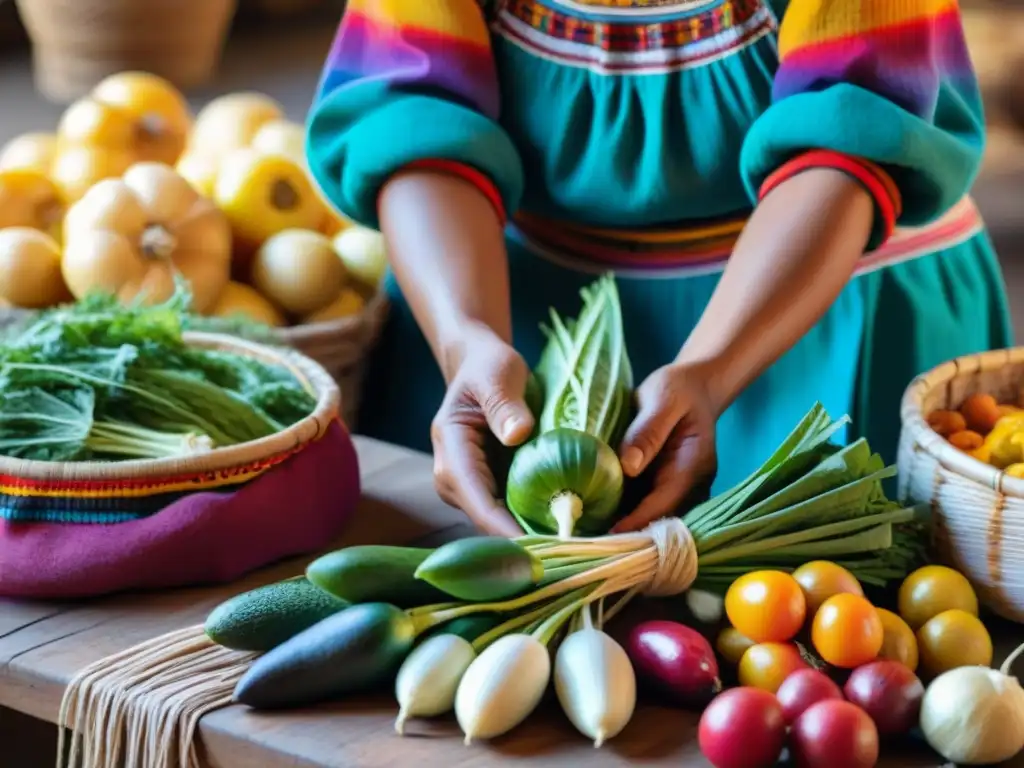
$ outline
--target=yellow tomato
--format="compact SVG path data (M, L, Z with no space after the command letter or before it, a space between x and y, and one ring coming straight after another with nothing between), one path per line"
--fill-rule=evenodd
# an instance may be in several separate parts
M227 284L209 314L215 317L228 318L241 317L270 326L283 326L287 321L278 309L251 286L232 281Z
M61 149L56 156L52 172L52 178L59 188L66 202L73 203L80 199L90 188L103 179L120 177L132 164L132 155L126 152L102 147L90 146L69 146Z
M318 323L358 316L365 309L366 302L362 295L351 288L344 288L335 300L323 308L308 315L303 320L307 323Z
M760 688L774 694L789 675L798 670L809 668L810 664L804 659L795 645L791 643L760 643L752 646L745 651L740 661L738 669L738 679L741 686Z
M141 72L125 72L110 76L98 84L92 92L92 97L98 102L128 117L132 125L132 152L137 160L152 161L173 165L182 153L192 124L191 112L185 98L171 83L153 74Z
M898 599L899 613L911 628L916 630L933 617L947 610L959 609L978 616L978 600L974 589L963 575L953 569L943 566L932 565L923 567L910 574L901 585Z
M863 597L852 594L837 594L825 601L815 616L812 625L812 643L822 659L833 666L849 669L865 664L877 658L883 644L884 628L876 609Z
M29 227L43 231L56 236L65 209L60 190L49 178L36 170L0 170L0 229L8 227Z
M722 630L719 634L716 641L716 651L728 662L735 665L739 663L746 651L755 644L733 627L729 627Z
M214 190L214 198L231 222L234 233L240 244L251 247L257 246L275 234L290 229L317 230L324 217L323 206L304 170L292 161L280 156L266 155L251 149L238 149L225 156L220 165Z
M990 666L993 658L993 647L990 635L984 625L976 615L956 608L942 612L928 621L917 631L917 640L920 653L920 662L924 671L933 677L960 666Z
M812 618L825 601L836 594L845 593L863 596L863 590L859 582L851 572L841 566L828 561L814 561L797 568L792 576L800 585L803 590L807 604L807 615Z
M917 642L914 632L905 621L893 612L883 609L876 609L882 623L884 634L882 647L878 658L899 662L914 671L918 668L919 656Z
M759 571L746 574L735 581L728 589L725 600L725 610L731 624L741 633L755 642L781 642L791 639L800 631L806 616L806 603L802 589L793 577L781 571Z
M0 152L0 170L32 170L44 175L49 174L56 151L56 136L48 133L27 133L16 137L8 142Z

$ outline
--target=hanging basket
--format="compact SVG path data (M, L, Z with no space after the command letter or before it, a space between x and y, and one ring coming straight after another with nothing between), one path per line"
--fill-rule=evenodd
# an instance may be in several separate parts
M324 549L340 534L356 508L360 492L358 461L350 436L339 420L340 391L321 366L294 351L258 345L228 336L188 333L185 340L190 344L245 355L288 368L317 399L315 410L307 417L270 437L186 457L116 462L40 462L0 456L0 596L40 599L83 598L131 589L157 589L229 582L277 560Z
M927 425L927 415L937 409L955 409L971 394L988 393L1001 402L1018 403L1024 382L1024 348L974 354L948 362L916 378L907 389L901 406L902 430L898 463L901 501L930 504L935 516L935 551L941 560L965 574L975 586L983 603L996 613L1008 619L1024 624L1024 479L1015 478L956 449Z
M179 88L190 88L207 83L215 74L237 0L15 0L33 45L34 72L37 88L46 98L59 103L65 103L85 94L106 76L128 70L146 71L166 78Z

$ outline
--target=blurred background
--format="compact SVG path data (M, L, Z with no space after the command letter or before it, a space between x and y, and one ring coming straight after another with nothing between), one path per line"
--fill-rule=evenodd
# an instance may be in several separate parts
M85 92L103 75L131 67L131 61L150 60L153 68L181 84L196 109L214 97L231 91L258 90L278 100L292 119L302 120L342 9L344 0L57 0L0 0L0 144L25 131L52 131L68 102ZM989 142L984 167L975 192L1003 260L1017 321L1018 338L1024 339L1024 106L1024 4L1019 0L961 0L969 43L985 96L989 123Z

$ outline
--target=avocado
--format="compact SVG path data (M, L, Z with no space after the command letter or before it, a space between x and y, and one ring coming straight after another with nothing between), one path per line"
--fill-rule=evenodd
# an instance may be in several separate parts
M233 597L215 608L206 620L205 631L209 638L219 645L236 650L266 652L281 644L324 619L345 609L349 604L314 585L305 576L267 585Z

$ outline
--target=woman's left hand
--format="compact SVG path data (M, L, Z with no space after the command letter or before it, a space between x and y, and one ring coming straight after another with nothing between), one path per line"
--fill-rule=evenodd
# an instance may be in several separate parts
M711 378L706 366L675 362L653 372L636 391L638 414L627 431L620 452L623 469L627 477L637 477L654 463L653 489L630 514L617 523L613 529L615 533L639 530L655 520L678 512L682 503L694 488L713 478L717 467L715 429L718 414L714 399L710 394Z

